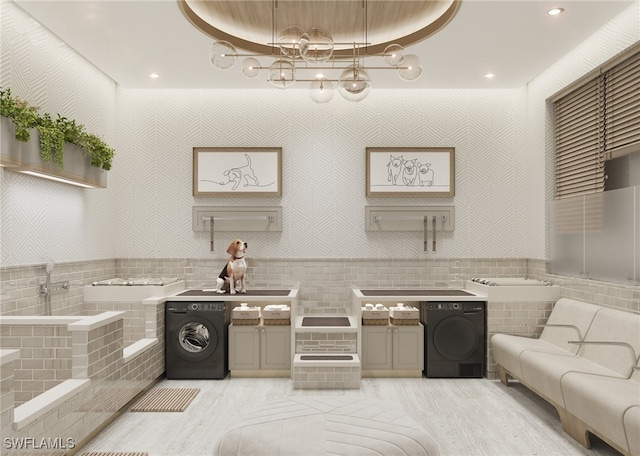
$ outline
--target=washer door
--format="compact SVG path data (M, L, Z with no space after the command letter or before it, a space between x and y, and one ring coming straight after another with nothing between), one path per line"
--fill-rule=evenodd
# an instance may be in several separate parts
M445 318L437 324L433 334L433 344L438 353L445 358L458 361L468 359L476 350L481 342L479 330L468 319L457 315L453 315Z
M176 327L172 335L171 340L176 352L183 358L189 360L199 360L205 358L213 353L216 349L218 345L218 335L214 326L208 321L202 318L193 316L180 322Z

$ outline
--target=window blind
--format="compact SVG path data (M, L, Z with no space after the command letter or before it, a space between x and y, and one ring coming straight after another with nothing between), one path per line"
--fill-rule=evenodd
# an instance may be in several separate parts
M604 103L604 126L605 132L604 149L610 159L638 150L640 142L640 52L623 63L619 64L603 75L605 80Z
M556 178L556 198L562 198L601 191L604 187L604 162L602 148L601 109L599 102L601 89L601 82L599 78L591 81L566 96L556 103L556 127L555 132L556 154L555 160Z
M640 51L634 47L632 53L623 59L616 59L616 63L606 68L601 68L585 81L581 80L579 85L569 91L564 90L562 97L555 100L555 138L556 198L559 199L604 191L606 178L604 161L640 150Z

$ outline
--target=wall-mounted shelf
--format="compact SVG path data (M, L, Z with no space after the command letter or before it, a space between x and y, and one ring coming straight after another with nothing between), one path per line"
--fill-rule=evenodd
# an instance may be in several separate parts
M193 206L192 219L193 231L206 231L210 233L210 251L214 252L214 235L216 231L236 231L240 232L255 231L282 231L282 206L258 207L219 207Z
M388 207L381 207L367 206L365 209L365 231L423 231L425 228L425 221L431 228L435 216L437 231L454 231L454 218L455 210L454 206L408 206L400 207L396 206Z
M86 188L107 188L107 172L91 165L91 157L85 153L83 149L76 145L66 142L64 146L63 167L59 167L51 159L48 163L42 158L40 150L40 133L34 127L30 131L30 139L26 142L22 142L15 139L15 128L12 121L4 116L0 116L0 125L2 138L0 156L0 166L6 166L9 170Z
M228 231L282 231L282 206L248 207L219 207L193 206L193 231L198 231L209 232L211 229L211 218L213 217L215 231L223 232Z

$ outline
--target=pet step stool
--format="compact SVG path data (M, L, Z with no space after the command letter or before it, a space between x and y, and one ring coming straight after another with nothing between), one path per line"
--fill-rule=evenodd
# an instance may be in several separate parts
M361 367L360 359L357 353L347 353L343 352L335 353L331 352L317 353L295 353L293 361L292 377L294 389L360 389Z

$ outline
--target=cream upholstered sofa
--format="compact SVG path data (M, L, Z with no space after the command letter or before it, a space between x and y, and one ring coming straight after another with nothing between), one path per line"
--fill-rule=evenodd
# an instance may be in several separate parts
M586 447L590 448L589 433L594 434L624 454L640 455L640 372L638 355L640 351L640 314L601 306L566 298L557 301L538 339L504 334L495 334L491 339L491 345L497 365L501 382L508 386L509 377L516 379L557 408L564 430Z

